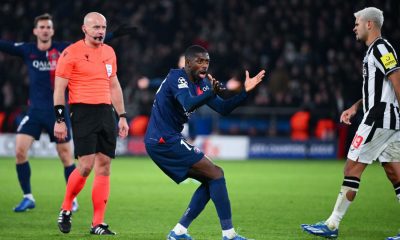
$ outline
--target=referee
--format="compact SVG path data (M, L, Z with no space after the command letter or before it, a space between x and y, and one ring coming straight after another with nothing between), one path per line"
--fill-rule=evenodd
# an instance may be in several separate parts
M78 160L78 165L69 178L64 199L58 221L59 230L64 233L69 233L71 228L71 217L72 201L84 187L87 178L94 167L95 174L92 195L94 214L90 233L98 235L115 235L103 221L110 190L110 169L111 159L115 157L117 130L114 110L119 116L119 136L123 138L127 136L128 128L124 106L122 92L116 73L117 68L115 52L111 47L103 43L106 31L106 18L101 14L94 11L85 15L82 29L85 35L84 39L73 44L64 50L58 62L56 73L54 95L54 107L57 120L54 127L54 133L57 138L63 139L68 135L64 117L65 105L65 91L68 86L75 156Z

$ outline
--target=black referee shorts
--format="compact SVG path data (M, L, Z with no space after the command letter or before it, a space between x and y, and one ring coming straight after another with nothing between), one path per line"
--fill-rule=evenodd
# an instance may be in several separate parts
M70 108L70 112L74 145L74 152L75 158L96 153L103 153L111 158L115 157L117 130L116 117L113 109L111 105L103 104L71 104Z

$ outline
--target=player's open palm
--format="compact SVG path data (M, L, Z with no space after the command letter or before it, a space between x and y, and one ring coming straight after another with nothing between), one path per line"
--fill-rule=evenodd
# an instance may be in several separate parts
M257 75L251 78L250 79L249 73L246 69L246 79L244 84L246 92L248 92L255 88L262 80L264 78L265 74L265 70L261 70Z

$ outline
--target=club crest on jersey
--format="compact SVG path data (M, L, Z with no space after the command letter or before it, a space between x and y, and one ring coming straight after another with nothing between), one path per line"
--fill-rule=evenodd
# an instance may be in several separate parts
M208 91L210 89L208 85L207 85L203 87L202 90L204 92Z
M184 88L188 88L188 84L186 80L182 77L179 77L178 80L178 88L180 89Z
M194 149L193 149L196 154L200 154L201 152L201 151L198 147L194 147Z
M110 77L112 73L112 65L110 64L105 64L106 69L107 73L107 76Z
M390 52L388 53L383 55L380 59L383 64L385 68L386 69L390 69L396 66L397 64L397 62L392 52Z

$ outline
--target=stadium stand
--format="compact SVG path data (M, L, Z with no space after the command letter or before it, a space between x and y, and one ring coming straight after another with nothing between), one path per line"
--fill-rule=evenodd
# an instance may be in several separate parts
M44 2L16 0L3 2L0 7L0 39L23 41L33 40L31 34L32 18L47 11L55 17L56 39L75 41L83 36L80 30L82 14L94 10L104 13L111 23L109 29L114 29L121 24L134 25L140 27L136 35L115 40L111 43L117 52L119 77L123 88L130 119L148 115L154 94L160 81L172 62L177 62L180 55L187 46L194 43L202 45L209 50L212 62L210 71L221 81L225 82L231 79L244 79L240 74L246 69L253 73L264 67L267 71L267 78L259 88L249 98L246 105L236 110L230 118L221 118L211 114L207 109L200 109L197 114L200 118L194 122L195 135L200 133L247 134L258 136L290 136L290 119L293 114L306 105L310 110L312 123L317 123L319 119L329 119L337 123L339 113L361 97L360 66L364 45L354 42L352 13L368 4L381 8L385 13L385 22L382 34L388 33L389 40L397 50L400 43L400 19L396 16L400 5L399 1L381 1L375 0L357 3L345 0L329 1L289 0L253 1L225 0L184 1L162 0L164 1L148 0L145 5L139 1L78 1L66 0L62 2L53 0ZM13 132L19 123L9 123L20 119L15 113L23 112L27 99L28 84L25 67L15 58L0 53L0 112L4 113L2 132ZM138 82L144 75L153 83L143 88L137 88Z

